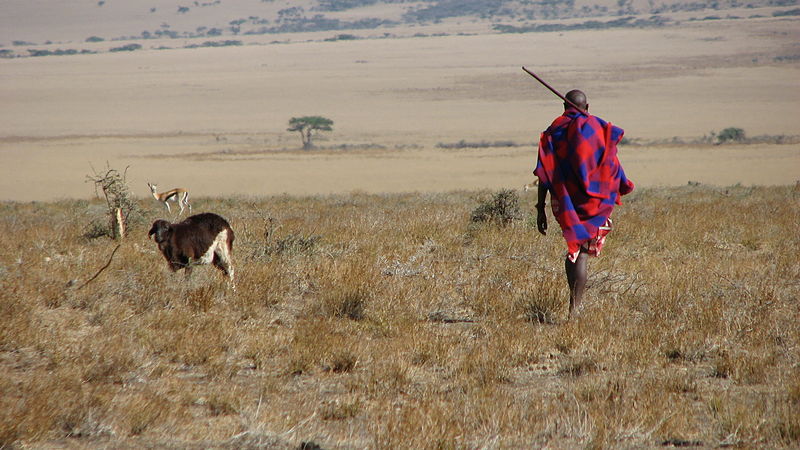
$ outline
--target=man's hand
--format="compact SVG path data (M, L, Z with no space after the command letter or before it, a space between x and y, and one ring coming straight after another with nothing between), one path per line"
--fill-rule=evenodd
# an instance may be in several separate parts
M546 235L547 225L547 218L546 213L543 206L542 208L537 207L537 229L542 235Z
M545 204L546 196L548 191L543 182L538 183L537 198L537 202L535 206L537 213L537 229L542 235L546 235L547 225L547 219L545 210L546 202Z

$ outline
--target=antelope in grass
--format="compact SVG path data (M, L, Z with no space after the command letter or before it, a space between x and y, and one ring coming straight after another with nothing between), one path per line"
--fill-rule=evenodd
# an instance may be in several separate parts
M164 192L158 193L156 184L147 183L154 198L158 201L164 204L170 214L171 214L171 209L168 202L171 201L177 202L180 208L179 216L184 212L184 208L188 207L191 213L192 208L189 202L189 193L187 189L183 188L175 188Z

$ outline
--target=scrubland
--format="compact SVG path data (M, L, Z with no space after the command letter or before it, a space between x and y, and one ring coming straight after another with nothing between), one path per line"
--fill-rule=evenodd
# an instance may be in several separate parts
M143 213L122 242L86 236L90 224L104 216L104 205L94 200L0 204L0 447L277 447L368 448L651 447L666 445L789 447L800 446L800 276L799 253L800 193L795 186L639 188L615 213L615 228L601 257L591 260L586 307L578 319L566 320L566 285L563 275L563 242L551 217L551 233L538 235L531 217L532 193L521 193L521 217L508 226L471 222L471 212L492 194L488 191L419 194L195 198L194 211L214 211L229 219L236 233L234 252L238 283L235 294L212 267L200 267L189 280L171 272L146 235L150 222L165 213L153 200L140 202Z

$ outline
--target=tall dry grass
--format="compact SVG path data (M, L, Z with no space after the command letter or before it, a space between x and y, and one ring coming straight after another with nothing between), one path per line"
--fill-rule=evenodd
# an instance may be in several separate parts
M304 443L324 447L631 447L671 445L790 447L800 446L800 238L800 193L790 187L720 189L690 185L684 188L639 190L615 214L615 228L602 257L591 260L585 312L567 323L561 237L537 235L530 214L533 195L522 194L523 218L506 227L469 220L485 192L380 196L355 193L347 196L195 199L195 211L213 211L228 218L236 232L235 259L239 291L232 293L212 267L198 269L191 280L170 273L146 233L149 223L135 223L107 270L81 289L76 289L107 262L116 242L83 236L104 211L99 202L0 203L0 446L210 446L295 448ZM142 202L149 222L163 212L152 202Z

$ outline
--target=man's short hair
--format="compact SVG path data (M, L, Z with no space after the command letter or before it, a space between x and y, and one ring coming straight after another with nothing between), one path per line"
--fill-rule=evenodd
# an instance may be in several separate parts
M586 110L588 105L586 96L581 90L573 89L567 93L565 97L570 101L580 108ZM569 106L567 103L565 106Z

